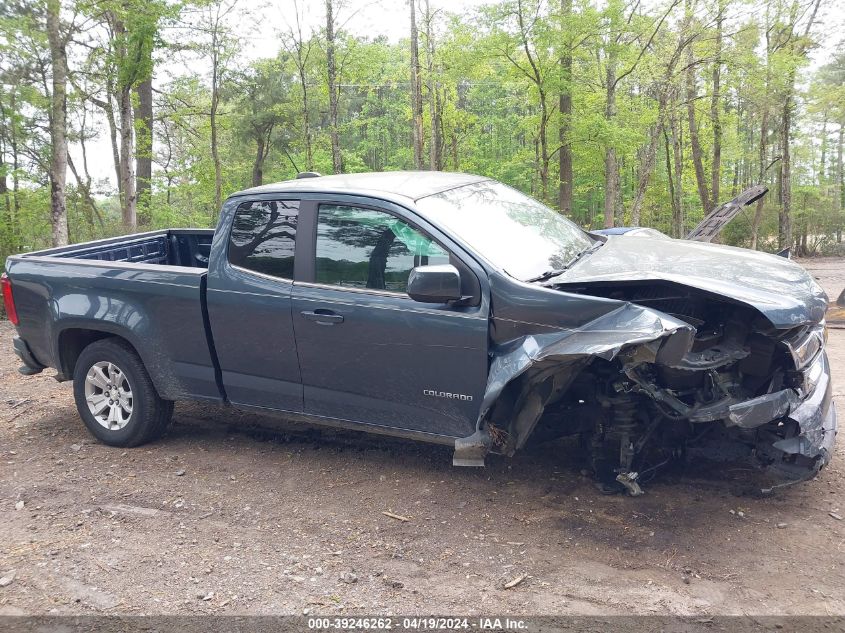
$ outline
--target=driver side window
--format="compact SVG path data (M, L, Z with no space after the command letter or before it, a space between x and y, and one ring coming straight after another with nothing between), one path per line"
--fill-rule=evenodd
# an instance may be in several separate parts
M410 271L417 266L449 263L449 254L433 240L400 219L388 213L365 208L340 205L320 205L318 215L316 249L316 282L349 288L372 289L405 294Z

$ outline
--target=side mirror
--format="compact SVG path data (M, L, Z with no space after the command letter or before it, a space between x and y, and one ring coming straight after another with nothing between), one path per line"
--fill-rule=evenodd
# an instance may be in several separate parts
M462 299L460 274L456 267L447 263L446 265L432 265L415 267L410 273L407 286L407 293L414 301L429 303L442 303Z

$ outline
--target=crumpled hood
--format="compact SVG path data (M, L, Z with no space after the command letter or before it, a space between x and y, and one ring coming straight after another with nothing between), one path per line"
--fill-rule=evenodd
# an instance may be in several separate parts
M819 322L825 316L827 297L815 280L799 265L785 258L740 248L690 241L634 235L609 237L605 244L579 261L569 270L549 282L554 286L597 282L638 281L651 280L678 283L741 302L758 310L778 329Z

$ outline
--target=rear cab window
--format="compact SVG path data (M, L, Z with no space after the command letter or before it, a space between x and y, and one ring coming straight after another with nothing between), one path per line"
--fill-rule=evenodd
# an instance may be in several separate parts
M299 209L299 200L261 200L246 202L240 205L236 209L228 245L228 260L234 266L265 275L290 280L294 278L295 241Z

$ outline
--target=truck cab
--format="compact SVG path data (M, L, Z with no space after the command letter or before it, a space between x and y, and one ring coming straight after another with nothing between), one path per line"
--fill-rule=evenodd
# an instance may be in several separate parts
M316 178L257 188L232 196L225 205L212 247L208 274L207 307L220 373L220 388L229 402L238 406L303 413L324 418L383 427L415 436L446 441L472 434L487 380L488 350L489 289L484 270L464 248L414 212L411 199L443 187L472 181L466 177L441 178L401 174L391 177L393 194L382 190L366 192L366 181L354 189L349 183L365 180L361 176ZM459 274L459 296L431 301L409 295L408 283L412 269L449 265Z

